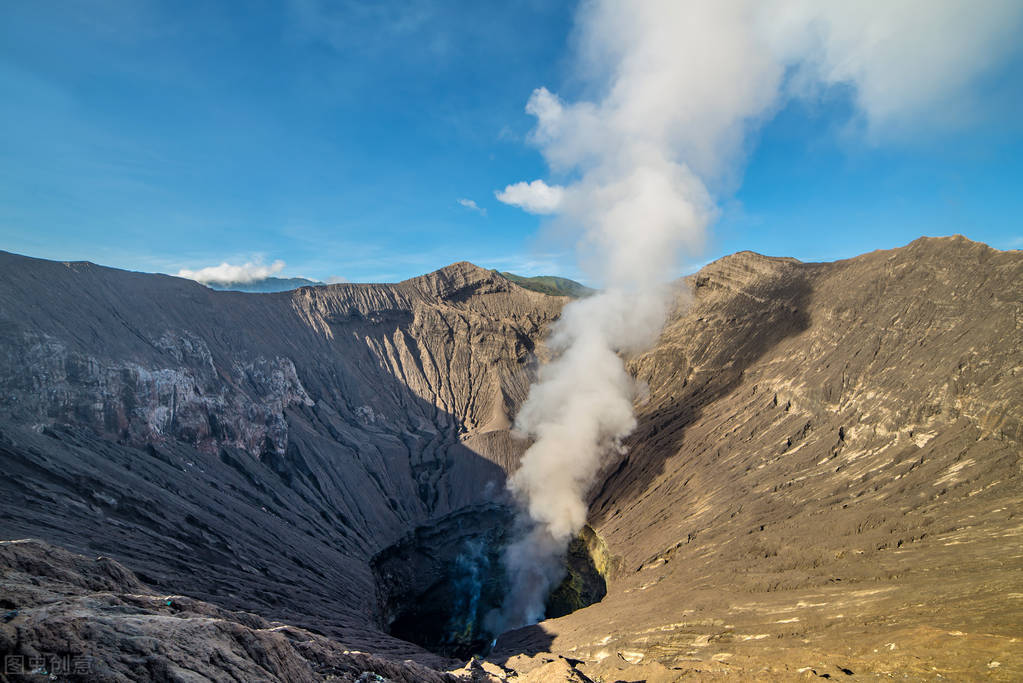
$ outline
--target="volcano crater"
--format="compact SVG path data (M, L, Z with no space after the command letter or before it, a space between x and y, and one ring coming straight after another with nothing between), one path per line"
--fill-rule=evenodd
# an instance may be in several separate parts
M380 552L370 561L377 587L381 627L395 637L414 643L443 656L464 660L487 652L498 635L488 628L488 617L501 609L509 584L503 560L504 549L521 531L515 509L500 505L483 505L464 508L420 526L395 543ZM547 599L546 613L547 617L560 617L600 601L606 593L608 570L613 565L603 540L587 525L571 543L564 557L564 577Z

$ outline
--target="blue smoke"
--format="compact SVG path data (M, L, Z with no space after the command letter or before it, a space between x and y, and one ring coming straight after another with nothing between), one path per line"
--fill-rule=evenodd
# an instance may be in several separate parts
M467 539L464 544L464 550L456 557L452 574L453 591L455 596L450 618L446 629L451 642L466 643L479 637L481 621L480 606L484 585L490 573L491 563L485 539Z

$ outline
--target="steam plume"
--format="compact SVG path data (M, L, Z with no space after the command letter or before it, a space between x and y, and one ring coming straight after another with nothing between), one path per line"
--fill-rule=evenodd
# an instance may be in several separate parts
M662 328L667 310L664 284L675 275L680 253L699 251L716 206L707 186L735 174L747 134L771 115L787 97L807 97L835 83L851 86L866 133L879 137L912 123L918 130L950 123L931 114L964 99L976 77L1012 51L1023 5L1012 0L986 2L978 7L952 0L893 1L881 3L723 1L711 2L594 0L580 5L577 69L598 97L568 103L544 88L535 89L525 109L537 119L532 137L554 173L569 179L565 185L550 185L542 180L514 183L495 195L500 200L535 213L558 213L558 220L579 229L582 266L605 287L600 294L567 305L551 336L555 359L543 368L517 418L515 426L535 439L508 485L528 514L529 530L506 550L505 563L512 586L494 632L542 619L546 595L561 576L560 555L587 519L586 495L602 462L636 426L632 408L635 389L619 355L651 346Z

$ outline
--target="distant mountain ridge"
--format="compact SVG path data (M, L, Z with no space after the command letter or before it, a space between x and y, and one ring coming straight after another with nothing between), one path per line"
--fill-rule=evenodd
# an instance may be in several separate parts
M573 298L580 298L592 294L595 290L570 279L556 276L536 276L530 277L494 270L493 272L523 288L552 296L567 296ZM323 286L329 283L298 277L289 278L267 277L245 282L238 281L228 282L199 282L208 288L219 291L233 291L255 293L272 293L289 291L308 286Z
M319 286L327 283L299 277L289 278L268 277L247 282L199 282L211 289L219 291L235 291L257 293L270 293L288 291L307 286Z

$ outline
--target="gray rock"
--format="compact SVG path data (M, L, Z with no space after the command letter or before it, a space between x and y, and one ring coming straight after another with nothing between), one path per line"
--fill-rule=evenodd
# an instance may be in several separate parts
M375 555L422 526L474 505L504 504L503 481L524 448L507 430L544 353L542 336L566 300L520 289L499 275L464 263L396 285L331 285L278 294L216 292L180 279L0 255L0 538L36 537L104 561L5 545L2 609L16 615L1 625L3 652L59 652L61 638L110 657L109 676L302 680L437 676L456 664L385 634L386 614L369 564ZM502 637L487 666L468 666L465 676L528 680L533 673L559 680L669 680L682 676L764 678L855 675L1019 679L1023 674L1019 644L1021 449L1023 434L1023 256L957 238L938 238L834 263L806 264L744 252L719 260L679 285L677 308L655 349L627 360L630 371L649 388L625 456L608 464L592 494L590 524L605 542L612 573L602 602Z

